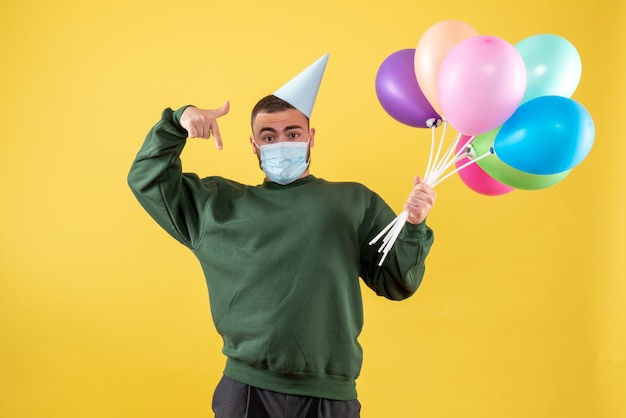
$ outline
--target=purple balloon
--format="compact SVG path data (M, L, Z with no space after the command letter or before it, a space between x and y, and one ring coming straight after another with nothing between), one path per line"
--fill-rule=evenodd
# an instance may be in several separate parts
M378 99L385 111L396 120L411 127L423 128L431 127L426 122L431 118L442 119L428 101L418 84L414 67L414 61L415 49L404 49L395 52L387 57L378 69L375 86Z

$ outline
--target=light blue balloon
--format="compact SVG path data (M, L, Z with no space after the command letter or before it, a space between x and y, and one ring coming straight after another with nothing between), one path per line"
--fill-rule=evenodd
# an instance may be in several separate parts
M522 103L537 97L549 95L554 95L566 97L571 97L578 86L582 71L582 64L580 56L573 44L561 36L550 34L542 34L529 37L517 43L514 47L521 55L526 67L527 75L527 84Z
M487 174L499 182L516 189L525 190L537 190L547 188L556 185L565 179L570 174L571 170L551 175L537 175L522 171L510 166L502 161L495 153L483 158L476 162ZM472 142L470 146L474 149L475 155L480 156L486 154L493 148L495 138L501 129L498 128L489 132L477 136Z
M577 102L569 98L558 96L543 96L531 100L521 105L516 111L501 127L494 141L494 150L497 156L505 163L517 169L531 174L548 175L560 173L570 170L584 160L593 146L595 131L593 120L587 110Z

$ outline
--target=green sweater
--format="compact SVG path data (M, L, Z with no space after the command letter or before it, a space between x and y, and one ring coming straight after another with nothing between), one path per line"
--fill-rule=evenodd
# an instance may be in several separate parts
M369 241L394 219L395 213L379 196L361 184L346 182L329 182L311 175L284 186L268 181L256 186L245 185L220 177L201 178L191 173L183 173L180 155L186 142L187 133L179 124L183 108L175 112L168 108L148 135L133 164L128 177L129 185L144 208L168 233L192 250L203 268L209 293L211 312L215 327L223 339L223 353L228 357L224 374L236 380L257 387L278 392L341 400L356 399L355 380L359 374L362 362L362 351L357 339L363 326L363 312L359 277L379 295L395 300L407 298L417 290L424 273L424 261L433 241L433 232L423 223L418 225L406 224L383 265L379 267L378 245L370 246Z

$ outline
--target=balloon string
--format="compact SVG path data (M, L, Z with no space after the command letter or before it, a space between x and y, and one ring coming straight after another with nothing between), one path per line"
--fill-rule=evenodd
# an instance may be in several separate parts
M451 166L464 159L468 158L467 153L467 149L471 142L474 140L475 136L470 136L463 145L454 153L462 135L459 133L441 157L441 152L445 139L447 122L444 118L442 133L437 150L433 158L433 154L435 147L435 125L431 126L432 130L431 135L431 146L427 166L424 177L424 182L433 188L454 174L460 171L493 153L493 149L478 157L470 159L470 161L441 177ZM373 245L382 238L382 243L377 252L383 254L377 266L381 266L392 248L407 220L409 215L407 211L404 210L393 220L377 235L370 241L369 245Z
M441 153L441 150L445 141L446 134L448 125L447 121L444 121L442 132L436 156L435 161L438 161Z
M439 144L436 155L434 161L435 162L432 172L431 170L427 170L427 172L424 177L424 181L428 184L429 184L427 179L431 176L433 171L436 171L439 163L439 157L441 153L441 151L445 138L447 127L447 122L444 118L442 133L442 134L440 138ZM432 153L432 148L431 151Z
M392 235L386 244L381 258L378 265L381 266L389 253L390 252L406 221L406 219L403 219L402 222L398 222L392 230ZM408 213L404 218L408 217Z
M454 141L447 150L448 154L445 159L442 159L438 169L431 179L432 183L431 186L437 183L437 179L450 167L457 162L465 158L466 151L468 146L473 140L476 137L474 136L469 137L465 143L458 150L451 158L450 155L454 149L456 149L458 143L460 139L461 135L459 134Z
M405 223L408 218L408 212L404 210L379 234L369 244L372 245L379 240L382 235L388 231L378 252L383 254L379 261L378 266L382 265L388 254L393 246L403 227Z
M431 126L431 145L428 160L427 167L424 174L425 178L429 175L431 168L433 160L433 153L435 145L435 135L436 125Z
M369 242L369 245L373 245L375 243L393 227L397 222L399 218L399 216L392 221L375 237Z
M452 171L442 178L436 181L434 185L431 187L434 187L442 182L448 178L452 175L460 171L482 159L492 154L491 150L476 158L471 159L470 161L464 164L456 169ZM467 157L463 156L460 160Z
M454 150L459 139L461 135L457 135L455 139L452 144L450 144L446 151L441 159L437 161L436 167L431 173L428 179L428 184L432 185L441 174L446 169L452 150Z
M448 148L441 159L438 160L435 166L435 169L431 172L426 181L426 183L432 185L437 179L441 174L442 170L445 170L446 163L450 157L450 150L456 145L456 139Z
M463 155L459 156L456 156L445 164L437 174L432 180L433 184L431 187L434 187L434 185L441 176L447 169L463 159L467 158L467 155Z

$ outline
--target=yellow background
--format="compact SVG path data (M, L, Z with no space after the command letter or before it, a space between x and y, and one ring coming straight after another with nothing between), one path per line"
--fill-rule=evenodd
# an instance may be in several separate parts
M209 417L211 394L223 367L220 342L211 322L202 272L191 253L165 234L142 210L125 184L128 168L148 129L158 120L162 109L191 103L204 107L218 107L228 98L232 112L220 121L226 149L218 153L211 142L192 141L184 153L185 168L203 175L220 174L243 182L258 183L262 177L248 143L250 108L258 98L273 91L327 51L330 59L312 120L317 130L312 171L329 180L359 180L380 193L399 212L414 177L425 169L431 132L402 125L385 114L374 94L375 73L384 58L396 50L415 47L421 34L435 22L452 18L467 21L482 34L498 36L512 43L538 33L556 33L572 41L584 61L581 82L573 97L589 110L597 127L592 153L560 184L543 190L488 197L473 193L456 177L437 186L438 200L428 222L437 232L424 283L414 298L396 304L366 293L365 362L358 386L364 418L397 417L617 418L626 416L626 287L623 159L626 149L621 123L624 119L626 11L623 1L570 2L565 0L409 2L308 1L120 1L24 0L0 5L0 113L1 117L0 188L2 195L0 229L0 416L8 418L163 417Z

